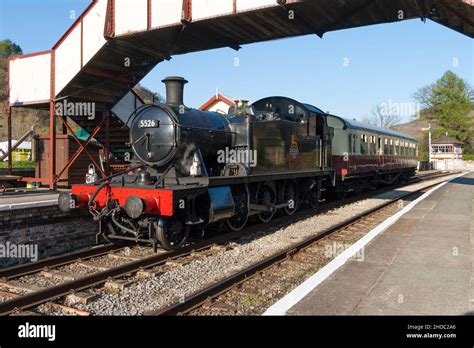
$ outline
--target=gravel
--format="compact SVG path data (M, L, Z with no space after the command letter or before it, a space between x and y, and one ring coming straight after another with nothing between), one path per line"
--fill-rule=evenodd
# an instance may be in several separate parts
M34 285L37 286L45 288L50 287L64 283L65 281L61 279L55 278L48 278L43 276L39 274L34 274L27 276L21 277L18 281L24 284Z
M0 303L3 302L7 301L12 299L12 298L5 296L0 296Z

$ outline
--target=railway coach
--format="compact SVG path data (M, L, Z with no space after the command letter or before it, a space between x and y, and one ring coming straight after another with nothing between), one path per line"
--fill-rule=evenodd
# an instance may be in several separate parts
M381 184L391 184L399 180L404 181L414 175L417 165L417 139L409 135L391 130L332 115L327 115L327 124L335 130L332 145L332 167L334 171L337 185L336 190L342 194L353 191L360 191L376 187Z

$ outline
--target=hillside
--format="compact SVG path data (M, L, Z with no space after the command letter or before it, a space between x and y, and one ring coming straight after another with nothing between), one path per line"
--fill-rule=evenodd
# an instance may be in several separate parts
M389 127L393 130L401 132L408 134L417 138L421 138L423 136L424 132L428 130L429 126L429 122L424 120L414 120L409 122L396 125ZM432 127L436 126L432 122Z
M400 124L395 125L389 128L393 130L405 133L415 137L420 140L423 138L424 132L428 131L430 122L432 129L436 128L436 123L432 121L432 122L425 120L418 119L412 121ZM470 116L474 121L474 110L470 112Z

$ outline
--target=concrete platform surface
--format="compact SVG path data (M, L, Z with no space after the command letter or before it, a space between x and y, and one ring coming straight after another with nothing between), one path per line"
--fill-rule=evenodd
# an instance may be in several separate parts
M4 211L11 210L32 208L36 207L45 206L52 206L57 204L59 193L46 190L42 190L41 189L37 190L24 192L7 193L0 195L0 211Z
M364 257L359 260L351 259L320 284L298 303L285 312L291 315L474 315L474 172L451 181L437 190L420 202L394 224L370 242L364 249Z

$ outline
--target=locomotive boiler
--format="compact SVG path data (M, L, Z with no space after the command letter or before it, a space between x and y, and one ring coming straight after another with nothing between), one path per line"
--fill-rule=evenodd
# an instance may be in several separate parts
M160 104L144 105L136 111L130 127L130 143L136 160L149 166L156 170L165 169L171 164L179 177L198 176L196 165L207 163L207 168L202 167L201 170L207 170L208 175L217 175L220 168L217 164L217 153L215 149L231 148L233 144L233 135L239 125L234 126L226 116L222 114L186 108L183 102L183 94L184 86L188 81L180 77L169 77L162 81L166 84L167 96L167 104Z

